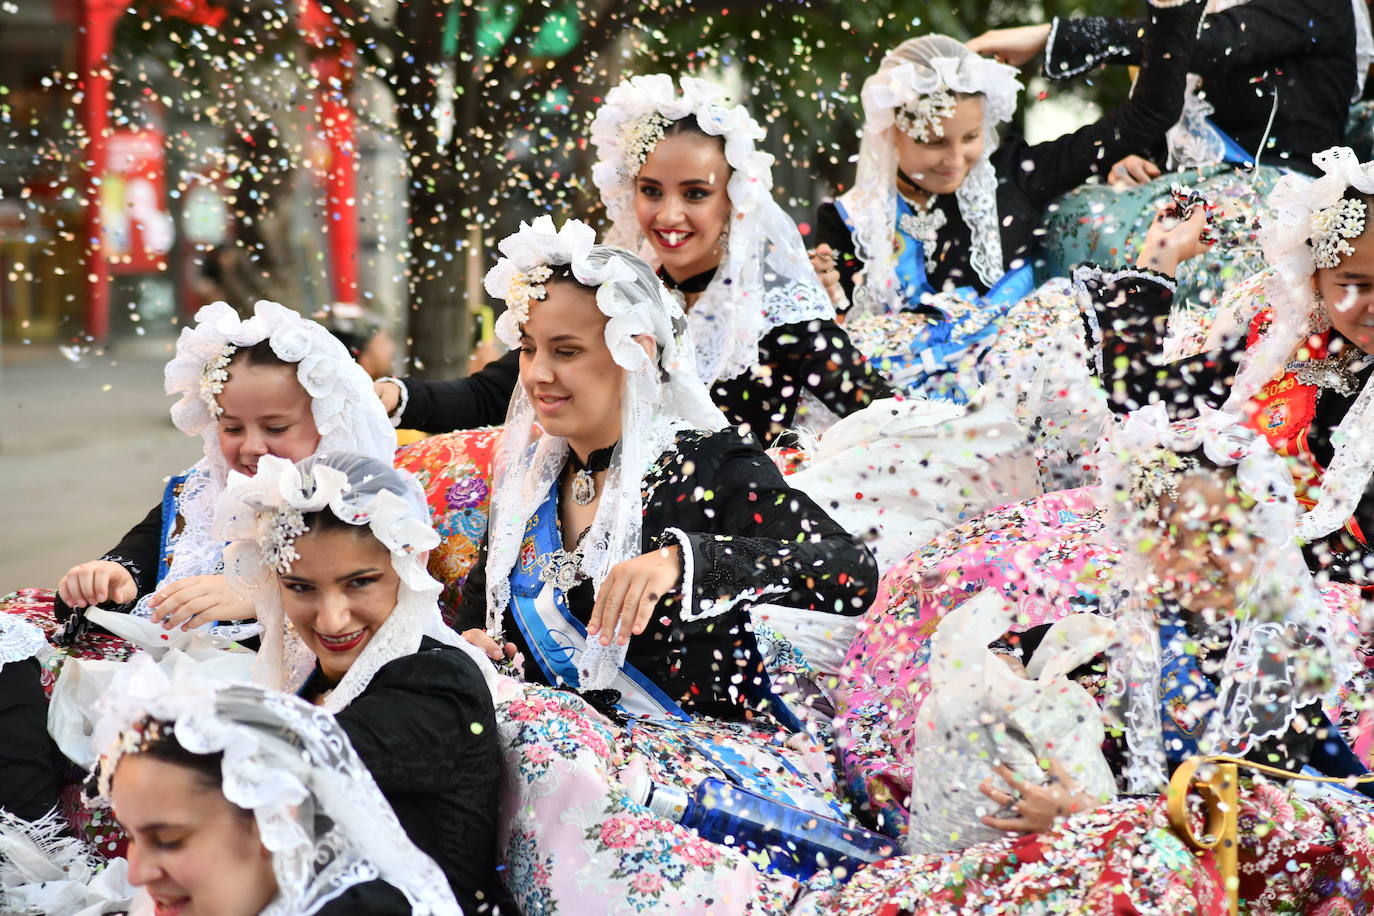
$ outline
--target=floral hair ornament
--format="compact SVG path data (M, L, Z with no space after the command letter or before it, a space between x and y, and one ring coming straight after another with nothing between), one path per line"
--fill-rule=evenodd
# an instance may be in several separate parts
M228 367L238 349L234 344L225 344L217 357L206 364L201 377L199 394L211 416L217 420L223 413L223 408L217 399L229 377Z
M644 365L650 356L634 338L651 334L658 340L660 349L680 335L680 329L655 327L663 322L680 323L685 319L681 307L660 287L652 292L657 301L645 302L641 294L628 292L636 283L636 274L619 255L592 259L596 232L583 222L572 218L556 229L551 217L543 214L531 223L522 223L519 231L498 243L502 257L485 277L485 289L494 297L503 298L513 290L522 291L532 277L551 278L554 268L566 266L578 284L595 289L598 308L609 318L604 335L616 363L631 371ZM518 348L522 325L528 318L529 297L511 303L495 324L497 337L511 349Z
M1317 268L1336 268L1343 257L1354 253L1354 248L1348 241L1362 235L1366 227L1367 205L1363 199L1353 198L1343 198L1335 204L1312 214L1310 240L1313 250L1313 258Z
M644 163L657 145L663 138L672 121L656 110L623 123L618 130L623 157L619 172L622 178L632 182L637 176Z
M943 120L952 117L956 112L956 100L954 94L944 87L940 87L897 109L894 118L896 126L905 134L920 143L929 143L932 139L944 136Z

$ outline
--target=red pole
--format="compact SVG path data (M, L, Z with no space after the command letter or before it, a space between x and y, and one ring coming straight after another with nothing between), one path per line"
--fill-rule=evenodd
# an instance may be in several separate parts
M335 302L358 302L358 248L356 130L355 120L344 96L344 81L327 78L343 71L337 61L331 61L320 69L325 83L321 90L321 117L329 148L329 165L326 183L326 211L331 264L333 271L333 294Z
M87 139L86 176L87 242L85 261L87 269L87 294L85 322L87 336L99 341L107 340L110 328L110 284L103 237L100 181L106 167L106 140L109 128L110 82L107 67L107 55L111 48L115 23L125 10L126 4L120 0L83 0L83 18L79 47L82 96L81 119Z

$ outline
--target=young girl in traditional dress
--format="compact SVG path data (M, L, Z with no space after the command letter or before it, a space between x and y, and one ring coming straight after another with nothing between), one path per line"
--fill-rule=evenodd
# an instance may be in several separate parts
M437 863L467 913L494 913L504 899L496 871L497 794L501 763L491 694L495 673L485 658L442 623L436 602L441 587L425 570L428 552L438 543L422 493L412 477L380 461L344 451L292 462L264 455L253 478L233 473L218 509L216 536L225 543L225 575L236 589L251 599L264 632L254 675L265 686L297 694L334 715L413 842Z
M165 371L167 394L181 396L172 409L172 420L185 434L204 438L204 455L192 468L169 479L162 501L104 557L71 568L58 586L58 617L66 619L68 609L112 602L169 627L193 627L215 621L240 621L253 617L252 607L229 587L220 572L223 543L211 534L214 506L230 472L252 475L267 454L298 461L318 451L356 451L390 464L395 448L395 433L371 391L371 381L339 342L323 327L274 302L258 302L253 317L243 321L226 303L215 303L198 311L195 326L184 329Z

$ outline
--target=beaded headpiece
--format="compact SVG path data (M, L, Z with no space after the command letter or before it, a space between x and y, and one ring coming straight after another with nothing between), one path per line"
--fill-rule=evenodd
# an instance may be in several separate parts
M199 390L200 396L212 418L219 418L223 413L223 408L216 398L222 391L229 378L228 367L238 349L234 344L225 344L217 356L206 364L201 375Z
M1314 262L1318 268L1335 268L1343 257L1354 253L1354 249L1347 240L1357 238L1365 232L1367 205L1363 199L1344 197L1335 204L1317 211L1311 217L1311 240Z
M1179 492L1179 481L1183 475L1198 468L1200 464L1194 456L1180 455L1168 449L1161 448L1148 455L1141 456L1129 465L1131 501L1139 508L1155 507L1164 498L1176 499Z
M620 138L623 155L620 172L627 181L634 179L653 150L664 137L667 128L671 125L672 121L661 113L654 111L625 122L619 129Z
M102 753L87 785L98 792L97 798L111 798L111 786L115 772L122 757L143 753L150 745L174 738L174 726L172 722L160 720L151 716L146 716L129 724L118 736L117 740Z
M288 505L259 513L259 529L256 541L267 566L280 574L289 573L292 563L300 557L294 547L294 540L307 530L302 512L298 508Z
M943 120L956 114L956 97L946 86L942 86L905 104L894 113L894 122L897 128L917 142L925 143L944 135Z

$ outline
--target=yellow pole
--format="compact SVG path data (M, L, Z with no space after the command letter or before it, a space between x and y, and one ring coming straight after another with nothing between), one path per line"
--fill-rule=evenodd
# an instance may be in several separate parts
M1171 827L1189 845L1198 850L1212 850L1226 891L1231 916L1239 916L1238 842L1238 771L1235 763L1214 763L1203 757L1192 757L1179 766L1173 775L1168 788L1166 808ZM1203 801L1204 836L1196 836L1188 810L1189 793L1196 788ZM1198 771L1204 765L1208 768L1200 776Z

